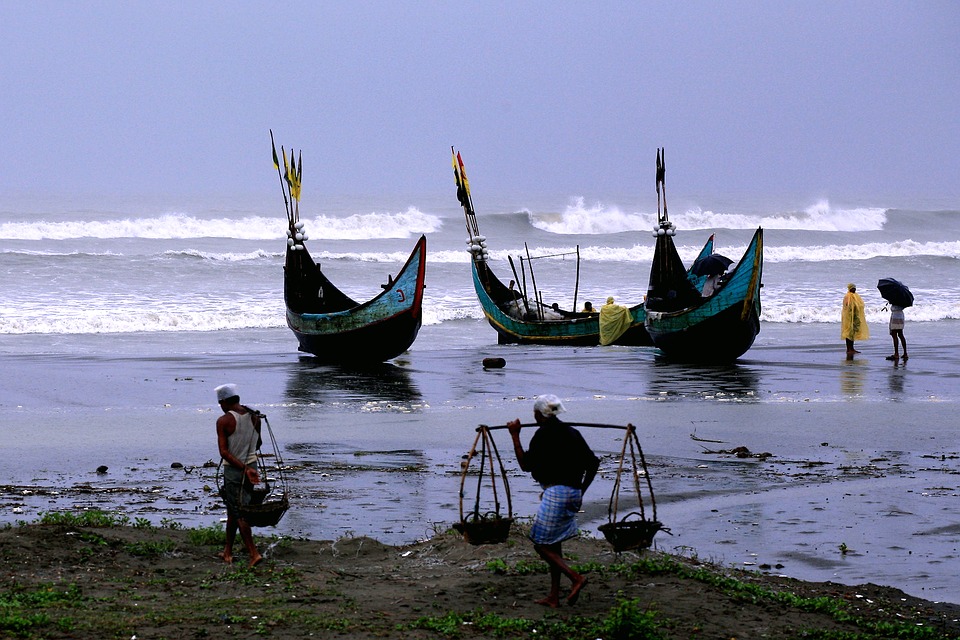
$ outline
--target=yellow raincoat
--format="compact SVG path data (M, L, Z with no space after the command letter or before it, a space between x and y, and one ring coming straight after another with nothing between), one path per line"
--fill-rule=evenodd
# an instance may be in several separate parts
M628 308L625 306L614 304L614 297L608 297L606 303L600 309L599 319L600 345L608 345L615 341L629 329L632 323L632 318Z
M845 340L861 341L869 339L869 329L865 318L864 303L861 297L853 290L849 290L844 298L842 307L841 328L841 338Z

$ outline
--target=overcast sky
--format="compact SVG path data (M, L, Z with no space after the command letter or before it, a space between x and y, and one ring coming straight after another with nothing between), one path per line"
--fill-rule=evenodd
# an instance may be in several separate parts
M452 189L449 145L462 151L475 192L520 191L589 198L652 191L656 147L667 147L668 183L673 192L845 199L876 205L930 198L960 201L960 1L573 2L561 0L521 2L317 1L257 2L91 1L76 2L0 2L0 192L190 194L254 193L276 188L267 130L273 128L279 144L303 149L305 191L384 194L439 193Z

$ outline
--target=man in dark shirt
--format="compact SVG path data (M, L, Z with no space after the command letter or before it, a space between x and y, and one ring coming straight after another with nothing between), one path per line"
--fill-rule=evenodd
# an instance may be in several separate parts
M528 450L524 452L520 439L521 424L518 419L507 423L520 467L531 474L544 490L530 534L535 550L550 566L551 586L548 596L536 603L556 608L560 605L559 598L561 575L566 575L573 584L567 599L569 605L575 604L587 580L568 566L562 555L562 542L578 533L576 518L582 503L582 495L595 478L600 462L577 430L559 420L556 414L565 410L559 399L552 395L540 395L534 402L534 418L539 427L532 438Z

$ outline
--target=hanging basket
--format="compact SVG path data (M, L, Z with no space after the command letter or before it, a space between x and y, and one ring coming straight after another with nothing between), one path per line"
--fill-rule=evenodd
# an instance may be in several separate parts
M625 429L625 434L616 476L608 507L608 522L597 527L616 552L638 549L646 549L651 547L655 534L659 531L670 532L657 518L656 503L644 455L633 425L629 423ZM617 518L622 481L628 472L639 510L631 512L619 520ZM641 485L640 477L645 478L644 486ZM647 518L647 511L651 512L651 518ZM625 470L629 458L630 463L629 468Z
M238 511L239 517L246 521L252 527L260 527L275 526L289 508L289 503L288 498L284 495L278 499L258 504L250 504L241 506Z
M453 525L453 528L462 534L467 542L473 545L496 544L502 543L507 540L513 521L512 517L503 517L493 512L486 514L471 514L465 519Z
M663 528L662 523L656 521L643 519L638 512L632 512L617 522L608 522L598 527L605 538L611 545L615 552L619 552L636 549L646 549L651 546L656 533ZM632 515L641 519L633 520L628 520Z
M512 503L507 475L489 427L482 425L477 428L477 436L461 470L460 505L460 522L453 525L454 529L462 534L465 540L471 545L498 544L507 541L513 520L512 513ZM463 502L466 480L470 470L471 463L479 454L479 462L476 487L475 503L471 512L465 514ZM492 495L494 510L482 512L480 506L482 492L486 486ZM500 491L504 492L507 504L507 512L505 516L501 514ZM499 475L494 467L495 462L499 469ZM503 486L498 488L498 477Z

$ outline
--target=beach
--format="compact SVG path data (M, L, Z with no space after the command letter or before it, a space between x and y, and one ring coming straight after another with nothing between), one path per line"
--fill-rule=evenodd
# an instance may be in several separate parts
M565 402L569 422L635 424L648 466L659 519L671 532L656 535L655 548L757 572L819 582L887 585L927 600L960 603L960 593L952 569L960 542L960 519L956 515L960 449L954 427L960 366L956 341L944 343L941 325L908 325L911 359L905 364L886 361L886 335L860 344L862 353L847 361L833 325L764 326L755 346L735 365L709 368L663 363L651 347L552 348L494 344L489 327L468 319L457 326L426 327L414 348L393 362L364 371L321 364L296 353L286 330L245 331L242 351L230 331L199 334L187 354L182 342L167 334L71 337L63 346L34 335L1 338L8 463L0 498L3 523L30 522L47 511L101 509L151 521L207 527L225 516L216 492L215 386L227 381L240 385L242 401L266 413L281 449L292 507L278 526L262 533L324 541L363 536L394 546L429 540L460 520L460 466L480 424L501 425L514 418L532 422L532 399L541 392L555 393ZM607 520L610 493L621 444L618 431L582 429L603 460L600 476L585 498L581 529L600 540L597 527ZM494 432L510 478L514 517L532 517L540 490L517 467L504 432ZM484 370L481 361L492 356L505 358L505 368Z

